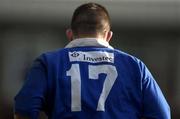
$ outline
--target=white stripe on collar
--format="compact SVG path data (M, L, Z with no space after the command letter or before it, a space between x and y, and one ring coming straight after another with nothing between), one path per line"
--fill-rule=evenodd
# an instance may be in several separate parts
M111 46L110 46L108 42L102 39L92 38L78 38L80 39L75 39L65 46L65 48L79 47L86 46L101 46L106 47L111 49L115 49Z

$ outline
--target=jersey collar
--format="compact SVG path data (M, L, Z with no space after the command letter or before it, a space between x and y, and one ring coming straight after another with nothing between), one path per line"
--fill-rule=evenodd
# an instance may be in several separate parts
M109 45L110 44L106 41L102 39L92 38L77 38L79 39L75 39L65 46L65 48L79 47L86 46L101 46L106 47L112 49L113 49L113 47Z

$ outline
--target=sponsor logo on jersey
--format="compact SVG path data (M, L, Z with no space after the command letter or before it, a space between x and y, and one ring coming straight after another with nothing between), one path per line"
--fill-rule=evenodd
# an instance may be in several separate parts
M73 57L78 57L79 55L79 53L75 52L74 52L70 55Z
M73 52L69 52L69 56L70 62L76 61L85 62L97 63L100 62L109 62L114 63L114 54L112 53L100 51L91 51L87 52L79 51L75 51Z

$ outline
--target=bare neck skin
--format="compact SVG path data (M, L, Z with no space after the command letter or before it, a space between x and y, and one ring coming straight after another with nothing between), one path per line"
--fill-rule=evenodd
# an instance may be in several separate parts
M74 35L71 29L67 29L66 31L66 35L69 41L71 41L78 38L93 38L102 39L108 42L110 41L113 35L113 32L111 31L106 31L102 34L99 33L98 35L98 33L94 35L90 34L92 35L88 34L80 34L77 36Z

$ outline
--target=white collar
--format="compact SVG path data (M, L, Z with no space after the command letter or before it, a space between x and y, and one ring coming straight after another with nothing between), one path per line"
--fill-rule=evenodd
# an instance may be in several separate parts
M79 47L86 46L102 46L113 49L113 47L109 45L110 44L106 41L102 39L92 38L77 38L79 39L75 39L65 46L65 48Z

